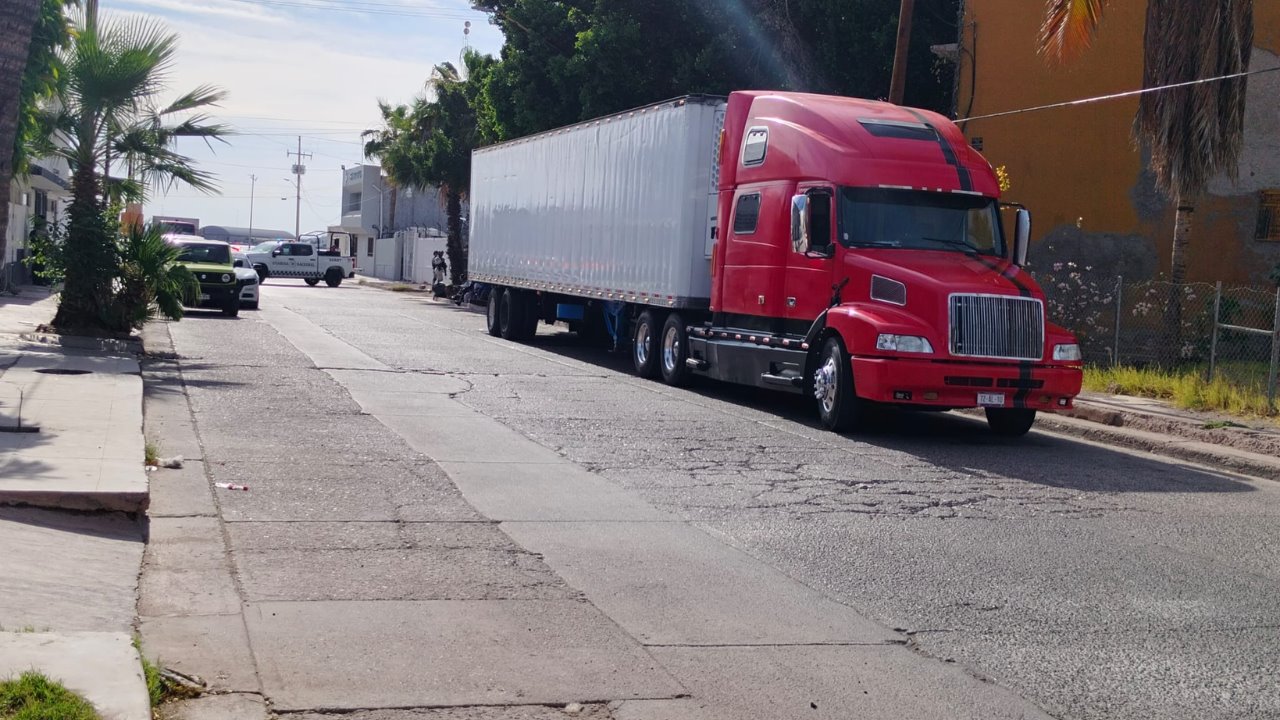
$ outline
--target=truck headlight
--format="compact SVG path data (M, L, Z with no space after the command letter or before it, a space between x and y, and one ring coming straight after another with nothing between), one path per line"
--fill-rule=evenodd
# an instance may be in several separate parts
M902 352L907 353L921 353L930 354L934 351L929 341L925 337L890 334L880 334L877 339L876 346L878 350Z
M1082 355L1078 344L1061 344L1055 345L1053 353L1053 360L1058 361L1082 361Z
M231 275L227 274L222 274L221 279L223 283L227 283L231 282Z

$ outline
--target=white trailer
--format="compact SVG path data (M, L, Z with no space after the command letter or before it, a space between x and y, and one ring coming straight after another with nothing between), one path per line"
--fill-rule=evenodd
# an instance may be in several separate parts
M691 95L474 151L472 161L469 278L501 287L593 300L677 308L708 308L710 295L710 260L716 226L717 160L725 99ZM575 320L574 310L558 319ZM541 319L556 319L539 311Z

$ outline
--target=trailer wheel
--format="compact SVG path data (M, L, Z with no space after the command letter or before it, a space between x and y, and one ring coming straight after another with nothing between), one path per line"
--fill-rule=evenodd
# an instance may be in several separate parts
M489 294L486 317L487 323L487 330L489 334L494 337L501 337L501 330L499 322L500 308L502 297L505 293L505 289L501 287L494 287Z
M854 380L849 357L839 336L832 335L826 339L813 367L809 387L816 402L820 421L828 430L839 432L853 430L860 427L867 413L867 402L857 397L854 391Z
M1032 409L1012 408L987 408L985 411L989 427L994 434L1005 437L1020 437L1029 432L1036 418L1036 410Z
M325 272L324 280L329 287L335 288L341 285L344 274L340 268L335 267L331 267Z
M663 327L661 339L661 372L664 382L672 386L680 386L686 384L691 374L686 363L688 356L688 344L687 329L683 318L677 313L672 313L667 318Z
M658 319L654 311L648 310L642 312L635 322L632 339L633 343L633 360L636 372L642 378L656 378L660 373L660 340Z
M530 342L536 335L541 313L540 299L535 291L523 290L516 295L516 335L515 339L521 342Z
M304 282L309 286L313 287L317 285L320 279L312 278L304 278Z
M498 311L498 321L501 338L509 340L518 340L519 315L518 300L515 289L508 289L501 294Z

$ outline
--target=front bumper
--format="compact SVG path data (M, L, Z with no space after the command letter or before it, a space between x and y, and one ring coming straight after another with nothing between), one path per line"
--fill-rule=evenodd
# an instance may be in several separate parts
M1070 408L1082 385L1082 370L1077 367L1044 365L1039 363L990 363L944 362L907 358L876 358L854 357L852 361L855 389L859 397L878 402L910 406L949 408L967 408L982 405L1052 410ZM987 403L979 403L979 394L986 396ZM1002 399L1002 404L991 404L992 399Z
M230 299L238 296L239 288L236 284L205 284L201 283L200 288L201 297L192 304L198 307L224 307Z

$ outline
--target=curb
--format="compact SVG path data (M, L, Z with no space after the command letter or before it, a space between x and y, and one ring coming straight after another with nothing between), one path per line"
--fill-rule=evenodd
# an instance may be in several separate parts
M48 345L55 345L68 349L78 349L109 353L131 355L140 354L143 350L142 340L127 340L33 332L19 334L19 338L29 343Z
M1054 413L1041 415L1035 425L1040 429L1106 444L1114 445L1211 466L1215 468L1270 480L1280 480L1280 460L1269 456L1187 438L1122 427L1125 422L1125 413L1091 408L1082 412L1078 406L1072 413L1075 417Z
M61 510L83 512L121 512L133 515L145 513L149 506L149 492L99 492L32 490L0 490L0 506L11 507L27 507L51 510Z

